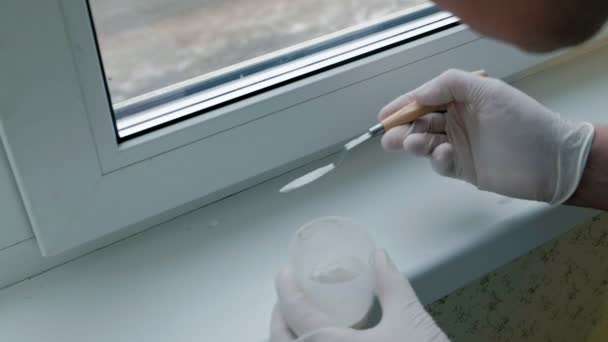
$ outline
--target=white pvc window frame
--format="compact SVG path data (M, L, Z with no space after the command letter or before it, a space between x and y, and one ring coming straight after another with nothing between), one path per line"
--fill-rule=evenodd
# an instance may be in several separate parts
M282 170L299 165L312 155L329 152L336 144L362 132L374 124L376 112L388 101L449 68L456 67L471 70L483 68L496 77L505 77L544 61L546 57L529 55L493 41L481 38L463 24L297 81L118 144L93 32L85 0L7 0L0 15L0 130L30 221L43 255L55 255L131 227L143 228L193 207L200 206L268 178Z

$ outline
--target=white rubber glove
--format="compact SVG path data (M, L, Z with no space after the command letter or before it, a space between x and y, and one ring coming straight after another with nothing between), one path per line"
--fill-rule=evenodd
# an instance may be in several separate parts
M499 80L477 76L460 70L450 70L417 89L398 98L382 109L379 115L380 119L384 118L414 100L424 105L446 106L446 114L435 113L427 115L410 124L392 129L383 136L382 144L386 150L404 150L420 156L430 157L433 169L441 175L465 180L481 189L513 197L559 204L568 199L578 186L591 144L593 136L593 127L590 123L569 122L520 91Z
M372 261L376 282L376 291L382 310L382 319L378 325L368 330L359 330L335 327L330 318L319 310L314 304L308 301L304 293L298 288L293 273L288 269L277 275L276 284L279 300L274 309L271 326L271 342L287 342L291 341L304 342L427 342L431 341L442 342L449 341L420 303L409 282L404 278L384 251L377 251L373 256Z

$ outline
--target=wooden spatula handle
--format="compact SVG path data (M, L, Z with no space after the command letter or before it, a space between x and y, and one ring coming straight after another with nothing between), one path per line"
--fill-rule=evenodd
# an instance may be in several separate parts
M417 101L413 101L393 114L381 121L382 126L384 127L384 131L388 131L392 128L412 122L420 117L430 113L440 111L445 109L445 106L426 106L420 105ZM484 77L488 76L487 72L483 70L473 71L473 74Z

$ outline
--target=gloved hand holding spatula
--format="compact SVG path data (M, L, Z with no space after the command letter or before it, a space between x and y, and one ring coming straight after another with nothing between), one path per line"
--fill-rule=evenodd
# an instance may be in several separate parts
M581 178L593 138L594 129L591 124L583 122L572 122L562 118L522 92L497 79L484 78L459 70L450 70L415 90L396 99L380 111L379 120L384 119L413 101L425 106L435 106L446 111L428 114L411 123L391 129L383 136L382 143L385 149L392 151L404 151L430 158L433 169L441 175L465 180L480 189L518 198L561 204L575 192Z
M403 103L399 102L391 112L385 113L380 120L380 122L369 129L362 135L346 143L341 151L334 159L334 161L307 174L292 181L280 189L280 193L287 193L307 185L313 182L336 169L338 165L342 163L348 153L356 147L367 141L373 137L383 134L394 128L410 123L425 115L445 108L445 105L426 105L414 100ZM482 70L471 73L479 77L486 77L487 73Z

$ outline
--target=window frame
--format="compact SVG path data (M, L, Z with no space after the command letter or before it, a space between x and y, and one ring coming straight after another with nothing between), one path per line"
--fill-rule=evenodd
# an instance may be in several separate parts
M317 73L296 82L290 82L278 88L272 88L255 96L246 96L238 102L219 106L213 111L189 118L185 124L178 122L169 125L167 129L161 128L148 133L142 137L136 137L120 143L108 132L115 131L115 122L113 117L106 114L111 111L108 92L103 77L103 70L86 1L79 1L77 6L70 0L61 0L68 33L87 107L92 125L104 173L110 173L123 167L205 138L278 112L284 109L326 94L362 80L374 74L358 72L354 78L352 73L347 77L331 77L333 71L341 68L332 68L321 74ZM436 43L422 56L426 56L476 39L475 35L464 35L455 40ZM421 56L412 56L408 59L404 58L401 63L411 62ZM425 34L428 29L423 28L411 34ZM324 87L318 88L319 79L323 79ZM432 16L441 16L444 12L438 12ZM351 61L346 67L354 65ZM428 6L419 6L421 10Z
M525 54L513 48L479 36L462 25L371 55L265 92L118 144L92 25L85 1L59 0L40 2L33 0L10 0L0 16L0 40L5 46L0 57L0 72L4 77L0 84L0 132L32 226L43 255L55 255L131 227L145 228L191 208L206 204L305 163L312 156L328 155L341 142L364 131L374 123L377 110L386 102L451 67L473 70L483 68L496 77L505 77L545 61L551 56Z

